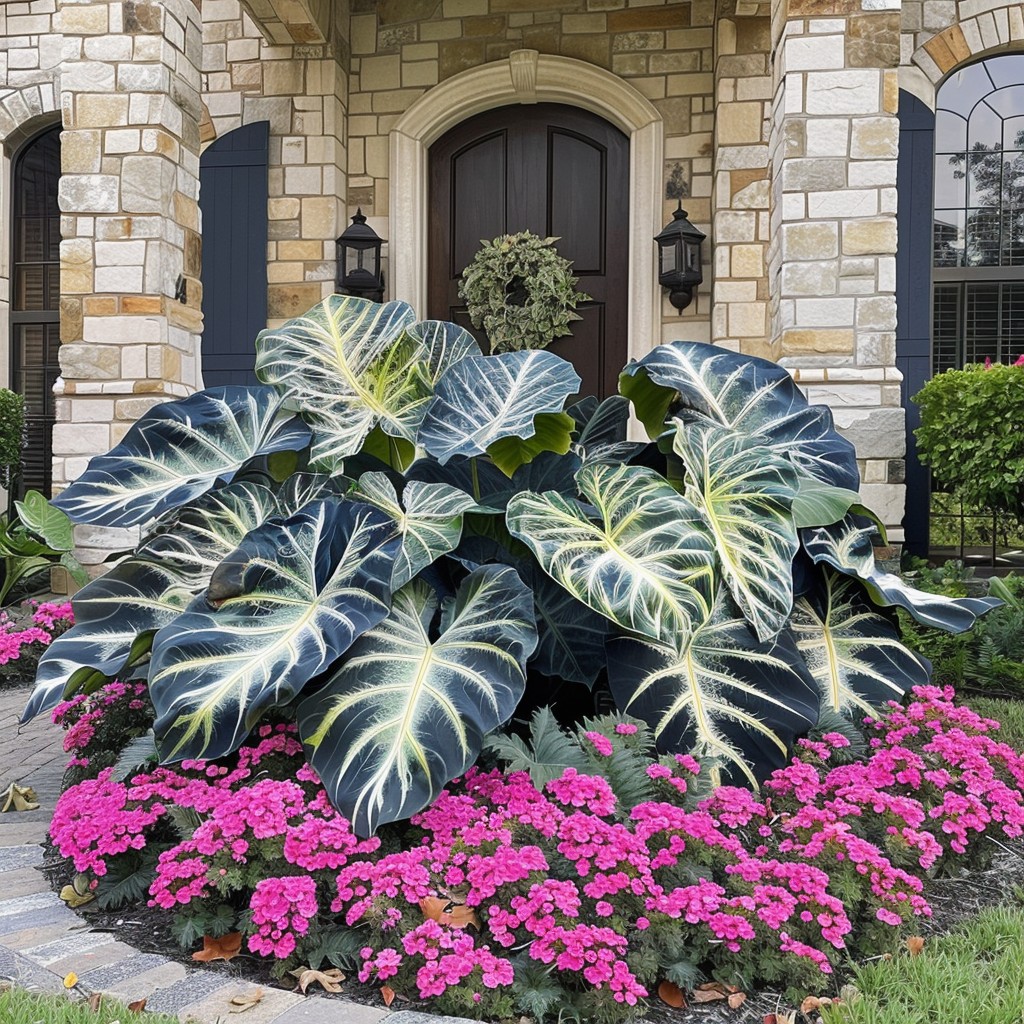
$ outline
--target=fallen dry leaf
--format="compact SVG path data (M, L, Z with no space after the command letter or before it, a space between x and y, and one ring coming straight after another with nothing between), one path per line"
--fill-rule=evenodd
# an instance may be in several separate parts
M914 957L919 955L923 950L925 943L925 938L918 936L914 936L906 938L906 944L911 956Z
M696 1003L705 1003L723 1000L727 998L728 992L723 984L716 982L709 982L698 986L693 992L691 996L692 1001Z
M731 1009L738 1009L745 1002L747 997L745 993L741 991L737 991L728 995L728 1004Z
M663 980L658 987L658 996L665 1004L677 1008L684 1008L687 1004L683 993L679 986L668 980Z
M306 969L294 970L290 973L298 979L296 988L304 994L310 984L317 983L327 992L337 993L342 991L342 983L346 977L340 969L332 968L325 971Z
M437 897L427 897L419 901L420 908L425 918L453 928L465 928L471 925L479 931L481 927L481 922L475 911L463 904L458 904L450 900Z
M391 987L385 985L380 988L381 995L386 1007L390 1007L394 1001L396 993Z
M74 972L69 972L63 979L63 984L64 988L69 990L74 988L78 982L78 975Z
M94 1012L99 1012L102 999L102 993L96 992L90 995L87 1001L87 1004L90 1010Z
M807 1014L819 1009L821 1005L821 1000L817 997L812 995L807 997L800 1003L800 1012Z
M30 787L24 787L12 782L6 791L0 794L0 799L4 800L0 813L30 811L39 809L39 805L35 791Z
M136 1000L128 1004L129 1011L140 1014L145 1010L147 999L142 997L142 999Z
M246 993L241 993L231 998L229 1002L229 1012L234 1013L241 1013L246 1011L259 1004L264 999L264 991L261 987Z
M209 962L221 959L227 961L231 960L240 953L241 949L242 936L240 932L232 932L218 938L204 936L203 943L203 949L192 954L192 960L202 962Z
M94 893L89 888L89 876L80 873L75 875L71 883L63 887L60 891L59 896L70 908L74 909L90 902L95 898Z

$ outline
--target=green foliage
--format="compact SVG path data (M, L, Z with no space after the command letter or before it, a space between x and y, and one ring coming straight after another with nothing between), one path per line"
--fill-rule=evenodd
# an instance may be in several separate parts
M584 772L588 762L581 750L560 726L550 708L542 707L535 710L529 724L529 739L525 742L519 735L496 732L489 737L484 747L498 756L505 763L508 771L528 771L535 787L542 790L546 783L561 776L567 767L572 767Z
M813 727L823 706L851 716L901 694L926 676L878 606L903 608L935 628L961 632L994 602L924 594L877 570L867 539L853 446L836 431L828 408L810 405L784 368L694 341L664 344L624 369L620 397L565 406L580 384L572 365L550 352L516 351L484 356L469 333L451 322L416 321L410 306L335 296L257 339L257 386L216 388L156 407L140 419L113 451L100 457L52 504L75 521L101 526L145 525L140 548L75 597L76 625L47 648L25 718L128 670L146 677L155 709L154 736L162 761L226 757L273 708L293 721L328 794L361 836L418 812L477 759L490 732L535 710L524 694L590 686L646 728L638 736L617 736L611 754L594 753L593 769L613 775L625 803L645 799L635 751L696 754L715 776L756 783L787 761L796 739ZM565 753L550 719L538 718L534 741L498 740L501 755L544 777ZM625 441L630 399L653 440L643 445ZM34 500L31 521L56 542L62 522Z
M0 489L9 490L18 472L25 443L24 397L7 389L0 388Z
M18 989L11 989L6 991L0 991L0 1019L6 1024L55 1024L111 1024L115 1020L123 1024L180 1024L177 1017L148 1011L140 1013L129 1011L124 1004L104 996L99 1011L90 1010L84 1000L74 1000L65 995L55 996L28 992Z
M865 965L856 970L856 988L859 994L839 1005L822 1008L823 1024L1016 1024L1024 1018L1024 910L1008 906L986 910L951 934L928 940L922 952L915 957L905 951L885 961Z
M978 620L970 630L959 634L951 634L923 625L901 610L899 620L902 642L931 662L932 681L939 685L948 685L965 692L1024 697L1024 576L1009 576L1004 579L993 577L989 582L989 595L1003 603ZM973 571L956 560L935 569L917 565L905 575L925 591L960 598L972 584Z
M222 903L209 906L204 903L193 903L187 911L176 913L172 919L171 930L182 949L191 950L205 937L219 938L237 929L237 911L228 904Z
M960 370L948 370L932 378L913 399L921 408L921 426L915 431L921 460L931 468L935 478L953 490L966 503L1021 516L1024 511L1024 436L1019 427L1024 418L1024 365L1007 366L994 364L989 367L973 365Z
M17 501L13 518L7 514L0 515L0 556L4 573L0 579L0 606L49 589L48 569L55 563L64 565L79 585L88 581L88 575L72 554L73 542L72 522L66 514L50 504L40 492L29 490L23 501Z
M1024 750L1024 703L1019 700L982 697L971 697L969 706L979 714L1000 724L997 738L1017 750Z
M556 236L543 239L527 231L486 240L463 273L458 293L466 302L473 326L486 330L492 353L542 348L555 339L570 333L569 324L582 318L574 311L579 303L589 301L591 297L576 290L577 279L571 274L571 262L558 255L554 247Z

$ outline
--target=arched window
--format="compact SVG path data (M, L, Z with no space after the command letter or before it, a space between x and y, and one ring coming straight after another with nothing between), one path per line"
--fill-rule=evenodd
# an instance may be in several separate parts
M1000 55L956 71L938 91L935 124L932 373L990 359L1003 362L1024 352L1024 55Z
M53 386L60 371L58 358L60 281L59 276L60 216L57 195L60 172L60 125L35 137L18 152L13 163L12 185L11 250L11 388L24 396L28 442L17 487L18 497L31 488L50 494L52 454L52 431L55 420Z

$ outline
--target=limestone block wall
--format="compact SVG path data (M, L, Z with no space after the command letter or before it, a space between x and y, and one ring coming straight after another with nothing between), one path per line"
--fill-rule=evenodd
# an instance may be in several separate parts
M270 3L241 5L237 0L205 0L203 7L203 98L210 116L209 141L245 124L266 119L270 124L268 183L268 316L271 327L300 314L334 291L335 239L343 231L347 183L348 10L344 2L332 6L333 21L325 20L326 7L316 4L316 33L310 22L284 23L271 17L257 22L248 12L274 7ZM312 42L295 42L288 31L299 36L324 37Z
M861 463L864 499L887 524L898 525L903 511L904 414L900 404L900 375L895 366L895 295L897 120L900 17L898 0L793 0L774 16L775 82L770 149L772 172L772 218L769 263L772 286L772 356L791 368L811 400L831 405L839 428L856 444Z
M712 341L721 346L771 359L777 357L768 334L769 283L766 258L770 236L770 177L768 137L773 89L770 64L771 18L756 5L747 5L751 11L720 17L716 23L715 88L717 102L714 157L714 263Z
M620 76L655 104L665 124L664 185L668 194L681 195L692 222L707 234L705 280L697 297L681 316L664 298L661 337L651 338L651 344L680 337L711 341L711 273L712 161L714 116L713 71L713 0L635 2L631 0L414 0L394 3L352 0L352 61L349 100L349 215L360 206L375 230L394 244L401 244L391 219L388 133L401 116L427 89L467 69L507 58L512 51L525 48L586 61ZM677 200L665 198L663 224L670 220Z
M63 124L59 201L61 212L61 376L57 384L57 423L54 429L54 488L77 477L91 457L117 443L138 416L156 402L190 393L198 384L198 347L201 319L198 281L201 253L198 204L201 33L198 6L190 0L76 3L62 0L53 23L63 37L59 85ZM111 547L125 546L112 532L79 528L82 561L99 563ZM175 299L179 278L186 282L187 302Z

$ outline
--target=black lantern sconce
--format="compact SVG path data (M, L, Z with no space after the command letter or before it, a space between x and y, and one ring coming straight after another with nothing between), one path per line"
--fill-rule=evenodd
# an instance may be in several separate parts
M337 269L336 286L339 293L367 298L377 302L383 301L384 279L381 270L381 249L384 242L367 223L359 208L351 223L336 241L337 253Z
M654 238L659 247L659 283L670 292L669 298L673 306L680 311L686 308L692 300L694 291L703 281L702 267L701 244L707 237L689 221L680 201L677 209L673 214L673 220Z

